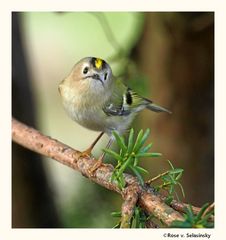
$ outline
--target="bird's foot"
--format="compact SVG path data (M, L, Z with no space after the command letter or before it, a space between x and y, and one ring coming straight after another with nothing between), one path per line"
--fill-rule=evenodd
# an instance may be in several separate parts
M93 177L95 176L95 173L98 168L101 167L101 166L103 163L104 154L102 154L99 159L95 162L95 164L88 169L88 174ZM91 158L91 153L92 149L90 148L88 148L88 149L82 152L78 153L77 152L77 157L76 157L77 159L84 158Z
M89 158L91 157L91 153L94 147L101 137L103 136L104 132L101 132L100 134L91 145L89 148L82 152L81 152L78 154L78 158Z
M103 156L101 156L96 162L88 171L91 176L94 177L95 175L96 170L100 167L101 167L101 166L103 163Z
M79 153L77 153L78 159L83 158L90 158L91 156L91 152L92 150L93 149L89 148L84 151Z

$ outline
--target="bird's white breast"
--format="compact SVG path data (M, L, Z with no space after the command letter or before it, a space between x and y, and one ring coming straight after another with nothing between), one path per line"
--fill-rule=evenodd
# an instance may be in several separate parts
M121 134L128 128L132 121L135 116L134 113L129 116L108 116L103 112L102 107L105 101L101 95L93 96L89 93L88 95L84 94L86 93L84 90L83 94L79 93L76 94L76 90L74 88L72 92L70 87L64 85L59 87L63 101L64 108L71 118L79 124L89 129L96 131L103 131L110 135L113 129ZM62 90L64 92L62 95Z
M105 131L105 127L106 128L104 119L105 117L104 113L101 108L103 99L99 98L96 96L92 96L89 92L88 96L84 90L83 94L79 93L74 89L72 90L70 87L62 85L64 86L60 86L60 92L65 91L63 92L65 93L61 94L63 100L63 104L64 108L71 118L81 125L92 130L99 131Z

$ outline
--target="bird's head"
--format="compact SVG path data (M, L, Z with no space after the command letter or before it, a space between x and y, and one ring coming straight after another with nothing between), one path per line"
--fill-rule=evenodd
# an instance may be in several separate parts
M112 75L112 71L108 63L105 61L99 58L91 57L87 57L82 59L77 63L75 64L71 72L68 77L61 82L59 87L59 91L61 91L61 85L67 84L69 86L73 88L81 89L81 91L90 91L90 93L94 93L99 94L103 93L108 90L112 83L113 79Z

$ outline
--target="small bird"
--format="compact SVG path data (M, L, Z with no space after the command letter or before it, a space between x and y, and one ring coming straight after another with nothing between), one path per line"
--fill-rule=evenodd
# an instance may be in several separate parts
M114 139L111 131L117 131L121 136L129 127L137 113L144 109L148 109L157 112L164 112L171 113L170 111L153 103L152 101L140 96L133 90L122 83L122 81L113 76L110 65L105 61L99 58L93 57L85 57L75 64L70 74L65 79L60 82L58 89L61 96L64 108L71 118L79 124L86 128L96 131L100 131L101 133L88 149L81 153L81 156L90 156L92 149L105 132L110 138L110 139L106 147L109 148ZM92 172L96 170L102 163L104 157L103 153L93 168Z

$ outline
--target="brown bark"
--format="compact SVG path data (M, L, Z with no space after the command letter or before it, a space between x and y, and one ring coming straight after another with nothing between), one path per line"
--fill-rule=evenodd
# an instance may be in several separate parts
M122 213L121 222L121 228L129 228L130 222L134 212L134 209L136 205L139 195L140 190L139 185L135 183L135 184L130 185L123 191L124 199L122 206L121 215Z

